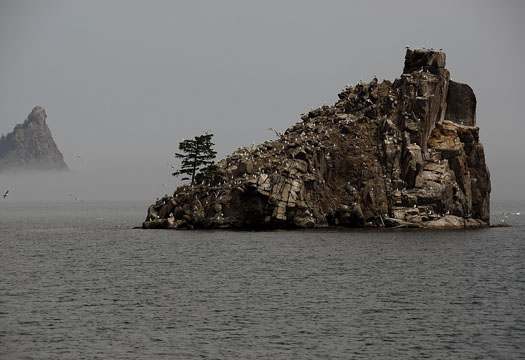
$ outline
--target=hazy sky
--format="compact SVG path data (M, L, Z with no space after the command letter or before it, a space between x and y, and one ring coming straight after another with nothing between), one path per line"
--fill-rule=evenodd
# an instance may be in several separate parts
M46 1L0 0L0 133L7 133L24 120L34 106L39 105L47 110L49 127L72 172L68 175L0 176L0 189L11 188L12 199L68 201L70 192L88 201L111 200L142 200L149 203L178 185L167 162L175 163L173 156L180 140L212 130L220 159L241 146L275 137L267 128L283 130L300 120L300 114L325 102L333 104L344 84L370 80L376 73L379 79L393 79L402 73L405 46L444 48L452 79L470 84L478 98L477 120L492 178L492 199L524 198L525 168L524 115L525 1L298 1ZM73 154L80 154L84 160L82 165Z

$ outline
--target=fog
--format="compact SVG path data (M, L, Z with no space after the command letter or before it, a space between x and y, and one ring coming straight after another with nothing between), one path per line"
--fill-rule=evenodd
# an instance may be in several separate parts
M392 80L402 73L405 46L442 48L447 53L447 65L453 80L470 84L478 97L477 122L492 177L492 200L524 198L521 186L525 179L523 105L525 43L522 38L525 33L525 3L521 1L270 1L258 2L236 1L40 1L2 0L0 4L0 133L8 133L38 105L46 108L48 125L71 171L67 173L22 173L0 176L0 191L10 190L9 201L76 201L110 201L137 200L147 202L173 190L180 182L172 176L175 152L180 140L212 130L219 160L239 147L276 137L269 127L281 131L300 120L300 114L325 103L334 104L340 89L347 84L378 77Z

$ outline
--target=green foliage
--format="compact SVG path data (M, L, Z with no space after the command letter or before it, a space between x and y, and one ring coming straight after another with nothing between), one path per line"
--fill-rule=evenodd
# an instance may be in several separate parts
M201 183L217 173L217 167L214 163L216 153L213 149L214 144L211 141L213 134L206 133L193 139L183 140L179 145L180 153L175 153L175 157L182 160L180 169L172 174L174 176L183 176L181 180L191 180L192 185L196 182ZM198 170L201 173L197 174Z
M199 173L195 175L195 183L200 184L216 184L221 181L223 180L219 170L218 166L214 164L212 164L202 169Z

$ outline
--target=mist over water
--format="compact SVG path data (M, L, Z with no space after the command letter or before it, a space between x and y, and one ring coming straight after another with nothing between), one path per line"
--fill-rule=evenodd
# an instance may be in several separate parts
M152 202L158 197L173 193L177 183L175 178L166 171L163 177L153 172L148 176L144 168L131 171L132 167L128 170L116 167L118 168L107 168L102 172L98 169L94 171L78 170L55 172L26 171L13 173L0 174L0 193L9 190L9 195L3 202L73 202L122 201L139 201ZM141 181L132 181L137 171L141 173ZM124 177L123 173L128 173Z

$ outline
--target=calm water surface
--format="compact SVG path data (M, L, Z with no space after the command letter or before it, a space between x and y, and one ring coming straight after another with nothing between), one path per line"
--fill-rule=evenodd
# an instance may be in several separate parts
M516 359L525 357L525 278L524 243L525 215L511 215L507 220L515 227L466 231L317 231L305 232L147 231L130 229L143 221L147 205L143 203L31 204L2 202L0 208L0 359L220 359L401 358ZM525 210L525 203L498 203L493 207L494 221L500 221L503 211L516 212Z

